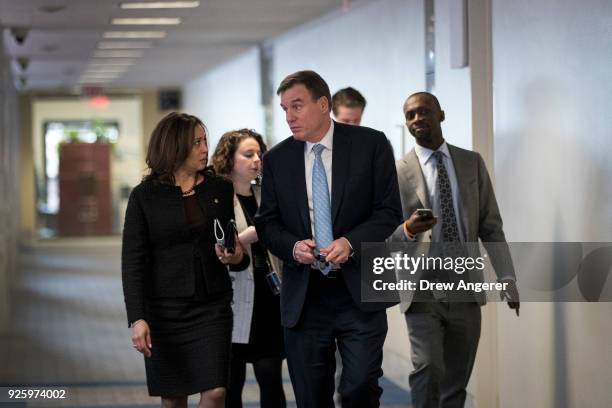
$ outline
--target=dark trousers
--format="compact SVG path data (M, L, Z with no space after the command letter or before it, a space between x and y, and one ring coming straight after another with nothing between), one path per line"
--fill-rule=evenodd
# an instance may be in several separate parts
M414 408L463 408L466 398L466 388L473 368L481 330L481 315L480 306L475 302L413 302L405 314L411 344L414 369L409 378Z
M260 389L260 408L286 408L286 402L282 381L282 358L278 357L269 357L256 360L252 362L256 379ZM243 408L242 394L245 381L247 360L232 355L231 364L229 388L226 395L226 408Z
M289 370L298 408L333 408L335 357L336 343L342 360L343 370L338 391L341 397L343 408L363 407L368 408L378 407L382 389L378 384L378 380L382 375L382 349L387 331L386 311L362 312L356 305L349 293L341 276L334 279L327 278L313 269L306 301L299 323L294 327L285 329L285 343Z

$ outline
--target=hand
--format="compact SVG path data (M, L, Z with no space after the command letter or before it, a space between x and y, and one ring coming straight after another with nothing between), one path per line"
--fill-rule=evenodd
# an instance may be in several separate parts
M249 226L249 227L242 231L238 236L239 241L243 245L249 245L253 243L258 241L258 238L256 230L254 226Z
M135 349L147 357L151 357L151 352L152 346L150 334L150 329L148 323L142 319L135 322L132 326L132 342Z
M232 265L239 264L242 260L244 255L242 247L240 243L237 238L236 243L237 243L234 253L228 252L226 248L219 245L220 244L215 244L215 252L220 262L226 265L229 264L234 264Z
M343 237L335 240L326 247L320 249L320 253L326 254L326 261L336 264L340 264L345 263L348 259L351 252L351 248L347 239Z
M411 235L415 235L426 231L431 229L437 222L438 217L428 218L424 218L418 215L416 210L410 216L404 223L404 226Z
M311 238L306 240L299 241L295 244L293 256L295 260L300 263L309 265L313 263L315 260L313 253L313 251L316 247L315 243Z
M519 316L520 304L519 294L516 285L515 281L510 279L502 280L502 283L507 283L506 290L502 291L500 295L502 300L507 300L508 305L510 309L514 309L517 316Z

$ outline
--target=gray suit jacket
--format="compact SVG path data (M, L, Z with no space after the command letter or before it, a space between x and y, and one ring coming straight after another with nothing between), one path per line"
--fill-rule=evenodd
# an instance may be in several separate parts
M449 150L456 173L459 190L461 213L461 219L466 236L466 242L477 243L479 239L483 242L498 278L505 277L515 277L510 255L507 245L489 245L489 243L506 242L502 226L502 221L489 175L482 158L478 153L459 148L448 144ZM405 220L418 208L432 208L428 198L427 188L417 155L414 149L396 163L403 214ZM400 291L402 313L407 310L412 300L412 292L406 291ZM407 241L402 223L391 236L390 241L395 242ZM422 248L426 248L431 240L431 230L417 235L417 242L423 243ZM473 273L469 275L471 281L483 281L482 273ZM486 297L483 292L476 294L477 300L481 305L486 303ZM470 256L479 256L479 253L474 253Z

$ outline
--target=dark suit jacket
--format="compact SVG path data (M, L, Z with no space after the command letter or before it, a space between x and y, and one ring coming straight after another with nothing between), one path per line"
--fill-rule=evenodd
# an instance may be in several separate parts
M206 172L204 181L195 187L195 194L205 217L205 233L195 241L191 235L186 219L180 187L160 183L152 180L144 181L134 188L130 195L127 208L123 233L122 260L122 276L128 323L143 318L146 297L189 297L195 294L194 256L199 255L202 263L207 293L212 294L232 291L232 287L227 268L218 259L214 250L215 240L213 226L213 218L218 218L224 227L234 217L233 202L233 187L231 182ZM249 264L249 259L247 255L241 264L231 269L243 270Z
M360 273L359 256L362 242L384 241L401 221L401 209L396 170L391 146L382 132L367 128L335 123L332 159L332 187L331 202L334 239L346 237L356 251L355 255L342 266L342 276L353 299L363 311L381 310L390 304L360 302ZM255 219L258 234L272 253L284 260L281 300L281 313L283 326L292 327L298 322L305 299L311 271L310 266L297 263L293 257L293 247L297 241L312 238L305 178L304 150L306 144L291 137L272 148L264 157L262 195L259 211Z
M503 230L503 225L492 184L483 160L480 154L451 145L447 143L457 178L460 199L461 219L466 235L466 243L477 243L481 240L488 252L498 278L507 277L515 277L513 266ZM416 153L413 148L409 153L397 162L397 169L404 220L409 217L417 208L432 208L422 170ZM412 300L413 291L401 291L400 296L402 300L401 309L403 313L407 310ZM396 242L407 241L401 223L392 235L391 240ZM417 241L425 243L424 248L431 239L431 230L417 235ZM468 274L472 282L481 282L484 276L478 271ZM481 304L486 303L486 296L483 292L475 294L477 301ZM479 252L470 256L480 256ZM419 249L416 253L424 252Z

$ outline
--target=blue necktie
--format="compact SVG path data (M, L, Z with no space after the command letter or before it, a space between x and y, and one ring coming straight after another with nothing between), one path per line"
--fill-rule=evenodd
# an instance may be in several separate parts
M314 213L314 219L315 239L318 249L328 246L333 240L330 198L328 184L325 170L321 155L326 146L317 143L312 149L315 154L315 159L312 172L312 189ZM331 269L331 264L324 264L319 268L324 275L327 275Z

